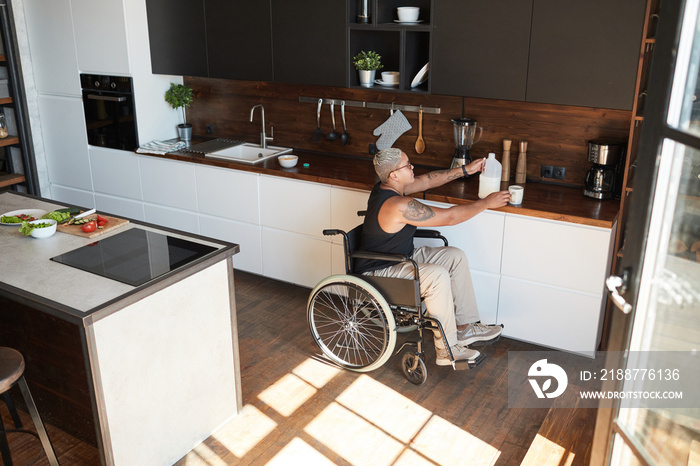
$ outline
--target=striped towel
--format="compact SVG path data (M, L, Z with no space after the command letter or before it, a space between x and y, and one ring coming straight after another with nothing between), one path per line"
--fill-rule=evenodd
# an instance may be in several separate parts
M162 155L168 153L177 151L187 146L186 142L182 141L173 142L161 141L154 140L148 143L142 145L135 151L138 153L142 153L157 154Z

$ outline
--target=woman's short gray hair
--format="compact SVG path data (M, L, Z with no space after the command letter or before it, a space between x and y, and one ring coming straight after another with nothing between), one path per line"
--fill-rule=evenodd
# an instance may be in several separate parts
M399 167L401 160L401 150L397 148L390 148L379 151L374 158L374 164L375 170L381 182L385 183L388 181L390 173Z

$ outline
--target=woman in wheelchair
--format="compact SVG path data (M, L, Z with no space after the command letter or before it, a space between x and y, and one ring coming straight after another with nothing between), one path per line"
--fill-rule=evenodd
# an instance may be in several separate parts
M307 319L312 336L326 357L344 368L360 372L371 371L383 365L394 352L398 332L418 330L418 340L406 341L396 353L408 346L416 347L415 354L405 353L401 362L403 372L411 383L422 384L428 379L423 348L423 329L433 330L438 365L451 365L456 369L473 367L482 359L477 351L466 347L474 342L493 340L501 334L502 326L481 325L466 255L460 249L447 246L447 240L436 231L417 228L454 225L466 221L485 209L502 207L510 200L508 191L497 192L467 205L458 205L446 209L428 206L407 195L440 186L452 180L468 176L481 171L485 162L482 158L462 167L435 171L416 177L406 154L393 147L378 152L373 160L379 180L371 192L364 222L348 232L332 229L322 231L326 235L343 235L346 274L330 276L320 281L311 292L307 306ZM413 236L443 239L444 247L414 247Z
M466 347L474 342L492 340L500 335L502 326L481 325L467 259L463 251L454 247L422 247L414 248L413 237L417 227L434 227L454 225L466 221L486 209L505 206L510 198L508 191L497 192L470 204L453 206L448 209L428 206L407 195L444 185L450 181L480 172L483 168L486 159L479 159L465 166L435 171L416 177L407 155L397 147L379 151L374 158L375 169L380 181L374 187L370 195L361 238L360 250L407 255L419 265L420 291L425 303L428 315L437 318L442 325L446 339L455 360L474 360L480 352ZM406 278L414 273L409 263L394 263L376 260L358 259L354 272L375 276ZM450 365L451 362L440 332L434 329L434 338L438 365Z

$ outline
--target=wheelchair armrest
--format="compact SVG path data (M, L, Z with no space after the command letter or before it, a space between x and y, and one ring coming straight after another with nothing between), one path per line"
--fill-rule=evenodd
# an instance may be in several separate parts
M448 246L448 240L443 236L442 236L440 232L436 230L426 229L417 229L414 234L414 237L439 239L442 240L445 246Z
M345 232L341 230L337 229L324 229L323 231L323 235L327 236L331 236L341 234L345 234Z

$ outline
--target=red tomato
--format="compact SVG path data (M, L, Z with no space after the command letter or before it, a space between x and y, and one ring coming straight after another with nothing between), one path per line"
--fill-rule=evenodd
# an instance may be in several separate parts
M97 225L99 227L103 227L107 224L107 220L98 220Z
M100 222L108 223L108 219L98 214L97 217L98 224Z
M95 231L97 227L97 225L96 221L92 221L82 225L81 228L82 231L88 233Z

